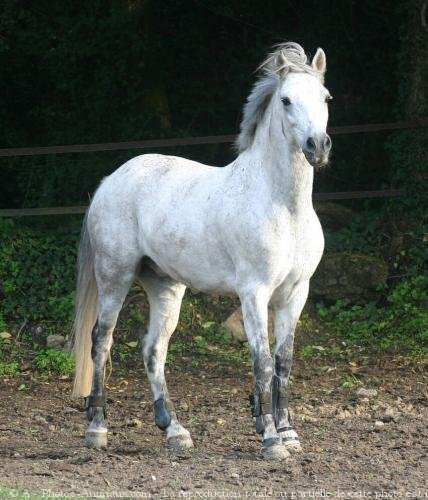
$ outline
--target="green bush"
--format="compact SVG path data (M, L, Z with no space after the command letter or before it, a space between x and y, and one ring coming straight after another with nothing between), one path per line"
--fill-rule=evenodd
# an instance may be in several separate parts
M18 363L16 362L6 362L0 361L0 377L11 377L17 374L18 372Z
M39 372L48 375L52 374L65 375L69 376L73 373L75 364L73 358L68 354L62 351L54 349L46 349L48 350L41 351L36 354L35 362L35 366Z
M0 310L0 332L6 330L7 326L6 328L6 323L3 316L2 312Z
M363 305L355 305L351 306L340 300L332 307L319 309L320 316L325 319L329 327L337 337L349 344L390 351L399 350L406 353L415 354L423 354L428 352L428 278L424 276L418 276L400 283L388 293L386 306L380 307L373 302Z
M70 321L73 307L73 294L75 279L75 268L77 243L79 232L78 225L74 228L60 226L53 229L36 229L25 226L8 219L0 219L0 291L1 313L6 320L20 320L24 318L28 321L50 321L66 323Z
M353 252L371 255L381 255L382 239L383 236L380 230L383 215L381 211L377 210L365 210L356 214L353 221L347 226L338 230L332 231L328 227L324 228L325 244L325 250L332 253L341 252Z

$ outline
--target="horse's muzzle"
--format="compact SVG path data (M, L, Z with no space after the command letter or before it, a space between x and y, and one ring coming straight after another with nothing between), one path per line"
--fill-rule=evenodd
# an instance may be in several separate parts
M303 152L307 161L309 162L311 166L318 168L320 168L324 166L328 163L329 158L329 154L324 154L318 155L313 153L309 153L304 150L303 151Z
M309 137L306 142L305 146L302 150L308 162L313 166L319 168L327 164L332 144L330 136L327 134L323 134L320 136Z

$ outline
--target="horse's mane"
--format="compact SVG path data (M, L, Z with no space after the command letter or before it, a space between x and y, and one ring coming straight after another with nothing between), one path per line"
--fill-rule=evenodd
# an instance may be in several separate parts
M322 79L322 75L311 66L308 62L308 58L303 49L299 44L292 42L285 42L274 47L274 51L270 53L257 69L260 74L259 78L254 85L245 105L243 111L243 118L240 127L240 133L236 141L237 150L241 152L245 150L252 144L258 124L263 119L264 113L280 81L286 78L287 74L294 72L307 73Z

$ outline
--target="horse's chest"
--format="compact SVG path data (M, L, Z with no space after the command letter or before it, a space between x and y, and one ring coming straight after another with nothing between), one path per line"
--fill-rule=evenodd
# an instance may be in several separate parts
M324 239L322 230L317 216L313 213L308 215L304 220L295 223L291 225L290 230L287 236L278 241L278 248L280 248L280 256L278 259L278 280L285 281L295 282L303 280L309 280L315 271L318 265L322 255L324 247Z

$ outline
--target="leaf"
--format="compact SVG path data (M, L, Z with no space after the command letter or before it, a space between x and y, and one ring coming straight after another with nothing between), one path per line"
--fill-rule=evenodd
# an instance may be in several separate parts
M0 333L0 338L4 340L5 339L10 339L12 336L9 332L5 331L1 332Z
M328 366L324 366L320 369L323 371L327 373L329 373L336 370L337 369L336 367Z
M209 321L202 323L201 327L204 329L208 329L215 325L216 323L213 321Z
M132 348L133 348L137 347L138 343L138 341L133 341L126 343L126 345Z
M21 391L26 389L26 385L24 384L20 384L18 388L18 391Z
M309 346L314 350L316 350L321 352L325 351L325 348L323 346L311 345L313 346Z

